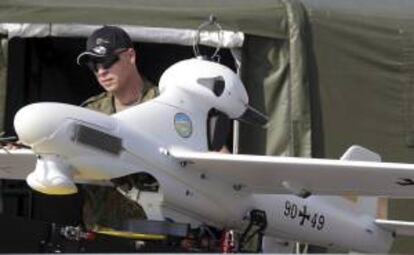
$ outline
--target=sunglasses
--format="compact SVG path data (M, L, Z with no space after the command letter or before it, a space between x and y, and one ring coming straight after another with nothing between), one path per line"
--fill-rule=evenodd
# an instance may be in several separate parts
M89 60L86 64L89 69L93 72L98 72L98 69L99 65L104 69L108 69L114 65L115 63L119 61L119 54L126 51L128 49L124 49L108 56L101 58L97 58Z

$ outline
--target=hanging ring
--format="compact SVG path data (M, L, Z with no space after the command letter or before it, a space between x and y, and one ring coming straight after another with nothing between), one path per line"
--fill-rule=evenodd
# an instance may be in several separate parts
M206 21L199 26L193 41L193 52L196 58L197 57L201 56L200 53L199 46L198 46L200 42L200 35L202 31L211 26L215 28L217 30L218 36L218 42L216 48L216 49L210 59L214 59L217 55L220 49L220 44L223 40L222 32L222 28L220 24L218 23L216 18L214 15L210 15L208 21Z

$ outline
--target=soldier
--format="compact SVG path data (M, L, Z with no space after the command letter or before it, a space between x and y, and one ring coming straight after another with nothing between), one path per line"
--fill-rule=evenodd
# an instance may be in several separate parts
M151 99L158 95L158 89L142 76L136 66L136 61L137 57L130 37L123 29L113 26L105 26L94 31L91 36L87 39L86 50L78 56L77 61L78 65L86 65L94 74L99 83L105 91L98 95L88 99L81 105L87 108L108 114L112 114L123 110ZM83 189L84 206L83 207L83 220L86 226L90 228L96 225L107 226L117 228L121 227L125 220L144 218L144 213L138 204L128 199L118 192L115 188L86 186ZM131 181L132 178L122 180ZM147 176L142 179L150 178Z
M105 91L101 94L94 97L90 98L83 103L85 107L108 114L112 114L123 110L129 107L151 99L158 95L158 90L140 74L136 66L136 53L131 40L127 33L119 27L109 26L105 26L95 31L88 39L87 42L86 51L80 54L77 59L78 64L88 66L95 75L99 83Z

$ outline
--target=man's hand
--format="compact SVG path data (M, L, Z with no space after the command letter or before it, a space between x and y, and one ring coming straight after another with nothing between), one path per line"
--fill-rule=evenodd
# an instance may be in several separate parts
M27 148L31 149L30 148L29 146L25 145L18 140L16 136L11 136L7 137L0 137L0 148L1 148L7 151L12 150ZM5 132L1 133L0 134L1 135L5 134L3 133Z

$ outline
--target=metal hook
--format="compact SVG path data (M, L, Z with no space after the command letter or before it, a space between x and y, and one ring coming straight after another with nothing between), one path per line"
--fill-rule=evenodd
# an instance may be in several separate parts
M222 34L222 29L221 25L217 22L217 18L213 15L210 15L208 21L203 22L198 28L195 36L193 42L193 52L195 56L196 57L200 57L199 42L200 44L200 33L207 28L211 26L212 26L217 29L218 33L218 43L215 51L211 57L209 58L212 59L216 58L219 51L221 47L220 48L220 43L223 39Z

